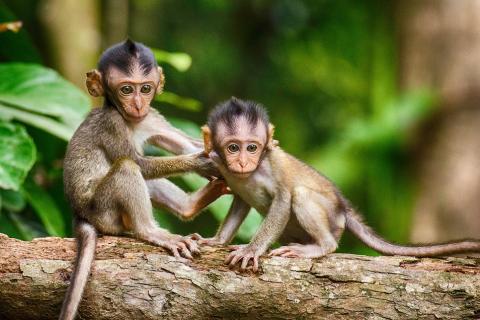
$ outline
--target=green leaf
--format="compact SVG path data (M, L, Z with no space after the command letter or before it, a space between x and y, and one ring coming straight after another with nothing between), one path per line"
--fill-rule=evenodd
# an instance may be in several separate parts
M68 126L51 118L33 113L21 110L8 106L4 105L0 103L0 111L1 117L7 120L16 120L32 126L41 129L54 135L64 140L69 141L75 130L76 126Z
M20 234L20 238L28 241L33 239L34 238L42 236L42 233L37 230L20 216L19 213L7 213L8 217L10 218L11 222L16 228Z
M0 211L0 233L3 233L8 235L9 237L13 237L19 239L24 239L26 240L21 232L16 226L15 224L10 217L8 213L4 211Z
M0 120L0 188L18 190L20 186L23 182L28 172L33 165L36 159L36 149L32 139L27 133L24 127L20 125L5 122Z
M155 101L167 103L175 106L181 109L185 109L185 110L197 112L202 109L202 104L200 101L187 97L183 97L171 92L166 91L161 94L156 96Z
M179 52L169 52L157 49L152 49L156 60L160 63L168 63L179 71L183 72L187 71L190 67L192 63L192 59L188 54Z
M23 196L20 192L11 190L0 190L0 197L2 198L3 204L3 208L10 211L14 212L18 212L24 209L24 208L26 204L25 200Z
M31 181L27 181L24 185L24 193L28 202L34 209L49 234L55 236L65 236L65 224L61 213L51 196L41 188Z
M53 70L34 64L12 63L0 64L0 102L26 110L40 114L56 117L62 122L72 127L77 127L89 110L90 100L84 93L72 84L65 80Z
M183 119L171 117L168 117L168 121L175 127L178 128L188 135L192 137L199 138L201 138L201 131L199 126L195 123L191 121Z

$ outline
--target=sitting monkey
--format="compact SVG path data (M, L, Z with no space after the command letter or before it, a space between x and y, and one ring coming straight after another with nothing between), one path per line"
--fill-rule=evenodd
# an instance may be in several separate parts
M480 251L480 241L464 241L451 243L421 246L402 246L390 243L378 236L367 226L331 181L312 168L277 147L273 138L273 127L270 123L265 109L257 103L234 98L217 106L210 114L207 126L203 127L205 150L218 165L220 171L234 195L234 200L226 218L213 238L200 240L200 243L212 245L229 243L252 206L265 217L262 225L248 245L239 245L225 260L232 267L239 263L244 270L252 261L254 271L258 270L258 257L266 252L272 243L278 240L283 244L288 244L271 251L270 256L316 258L335 251L345 227L368 246L383 254L392 255L435 256L476 251Z
M156 93L163 91L164 76L150 49L141 44L127 40L108 49L102 54L97 69L87 73L86 87L92 96L105 96L103 108L93 109L77 130L69 143L64 162L64 179L65 191L74 212L74 224L78 247L76 265L59 319L74 319L94 258L97 233L116 235L128 233L137 238L165 248L178 257L190 258L199 251L196 242L190 238L172 234L157 225L152 212L152 203L173 212L182 219L188 219L226 191L220 180L215 180L192 195L188 195L175 185L162 177L193 171L206 176L219 175L214 165L203 153L203 143L186 135L173 127L156 111L149 106ZM161 147L175 154L196 153L172 157L147 157L143 155L143 146L145 142Z

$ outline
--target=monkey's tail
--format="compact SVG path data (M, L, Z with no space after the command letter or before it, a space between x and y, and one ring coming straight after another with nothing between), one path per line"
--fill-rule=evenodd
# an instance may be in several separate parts
M409 246L398 245L388 242L378 235L366 225L358 214L357 215L353 209L347 209L346 214L346 228L349 230L369 247L385 255L401 255L422 257L439 256L458 253L475 252L480 252L480 241L470 240L440 244Z
M94 227L86 221L78 219L75 223L75 228L77 239L77 255L75 268L71 278L70 285L65 297L60 315L58 320L73 320L76 314L91 268L94 258L97 237L97 233Z

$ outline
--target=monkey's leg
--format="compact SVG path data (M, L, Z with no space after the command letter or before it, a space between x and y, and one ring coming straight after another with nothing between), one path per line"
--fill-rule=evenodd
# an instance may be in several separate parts
M99 184L96 189L92 201L95 212L89 219L94 226L101 232L109 234L118 234L123 231L131 231L136 238L140 239L165 248L171 251L175 256L180 257L180 254L187 258L192 258L191 253L198 253L199 249L195 242L189 238L171 234L166 230L158 227L152 213L152 207L147 187L139 167L133 160L123 159L115 162L111 169Z
M328 202L321 195L307 188L301 187L296 187L292 194L292 210L298 220L299 224L309 235L313 240L312 243L300 244L294 243L272 250L270 256L294 257L311 258L321 257L336 250L337 246L337 242L331 231L328 212L329 208L323 206Z
M217 179L210 182L204 187L191 194L185 192L167 179L155 179L153 180L147 180L146 183L150 197L155 207L163 208L173 213L183 220L190 220L197 216L201 211L205 207L222 195L227 193L225 182Z

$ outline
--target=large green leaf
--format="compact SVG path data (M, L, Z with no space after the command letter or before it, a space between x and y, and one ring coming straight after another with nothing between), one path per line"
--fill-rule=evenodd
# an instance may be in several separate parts
M42 222L46 229L49 234L55 236L65 236L65 226L63 218L61 213L51 196L41 188L35 184L31 181L27 181L24 185L24 192L27 200L30 204L35 210L38 216Z
M69 126L49 117L40 115L30 112L21 110L11 106L4 105L0 102L0 118L7 120L16 120L25 123L43 130L50 133L55 136L67 141L70 139L73 134L76 127L74 126Z
M72 84L65 80L55 71L36 64L10 63L5 64L0 64L0 102L26 110L40 114L56 117L62 122L74 128L78 125L89 110L90 101L86 95Z
M36 157L36 152L35 145L23 126L5 122L0 120L0 188L18 190L20 186L23 182L28 172L34 164Z

